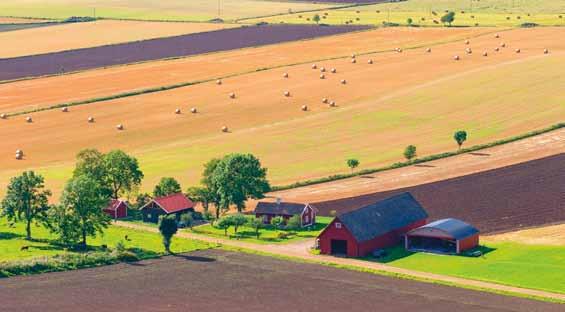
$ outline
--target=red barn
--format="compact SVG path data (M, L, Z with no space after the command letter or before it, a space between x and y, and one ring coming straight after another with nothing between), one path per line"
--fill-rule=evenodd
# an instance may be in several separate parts
M104 212L111 217L111 218L116 219L126 218L128 214L128 207L129 209L127 202L122 200L112 199L107 207L103 209Z
M144 223L145 222L149 222L158 223L160 215L176 215L177 221L180 220L180 214L187 212L194 212L194 203L189 199L182 193L175 193L167 196L155 198L141 208Z
M281 202L279 198L275 203L268 202L259 202L256 207L255 214L257 218L262 218L264 224L269 224L272 218L279 216L286 220L287 220L296 215L299 215L301 219L301 226L304 227L314 225L316 220L317 209L309 204L305 204L285 202Z
M322 254L346 255L350 257L365 257L375 250L392 246L401 242L405 234L411 230L426 224L428 214L410 193L404 193L338 216L324 229L318 237L319 248Z
M474 227L458 219L448 218L435 221L413 230L407 233L405 243L405 249L412 251L420 251L447 254L458 254L462 252L476 247L479 243L479 231Z

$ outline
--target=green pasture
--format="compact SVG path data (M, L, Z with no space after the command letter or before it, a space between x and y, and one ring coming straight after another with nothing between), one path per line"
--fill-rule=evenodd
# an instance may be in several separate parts
M215 227L209 224L195 227L192 230L188 229L182 231L220 238L226 238L261 244L280 243L286 243L301 240L307 238L316 238L324 228L330 223L333 218L316 216L316 225L310 227L297 230L278 230L270 226L268 228L260 229L260 235L258 239L255 234L255 230L246 226L239 227L236 234L233 227L229 227L226 237L224 230ZM285 238L281 237L281 235L289 235Z
M27 259L42 256L52 256L71 252L56 243L56 237L49 232L44 227L35 225L32 229L32 241L25 240L25 223L15 223L11 228L10 223L4 218L0 218L0 262ZM159 234L123 228L115 226L110 226L103 235L88 240L88 245L96 249L100 249L103 244L112 249L120 240L125 244L126 248L140 248L146 256L164 254L162 239ZM172 245L172 252L188 252L201 249L211 248L212 245L202 242L178 238L174 238ZM21 250L23 246L29 246L29 250ZM129 241L125 240L127 234Z
M487 240L480 249L485 253L480 257L454 256L423 253L413 253L407 252L400 246L388 250L389 254L384 258L378 260L372 259L368 260L382 262L392 266L408 269L477 280L560 293L565 293L565 280L562 273L565 272L565 246L543 246L522 244L511 242L491 243Z
M216 18L220 18L227 21L231 21L236 19L278 14L282 14L299 11L324 9L336 5L326 4L318 4L303 2L270 1L254 0L222 0L218 1L202 0L161 0L157 1L149 0L138 0L134 1L122 0L54 0L47 1L40 0L5 0L0 2L0 16L27 17L40 18L63 19L73 16L94 16L102 18L146 20L191 21L206 21Z

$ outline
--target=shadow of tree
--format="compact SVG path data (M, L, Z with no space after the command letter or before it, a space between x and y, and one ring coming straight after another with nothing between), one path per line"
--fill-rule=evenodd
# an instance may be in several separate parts
M188 261L201 262L214 262L217 260L214 258L206 257L189 255L181 254L173 254L173 256L180 258L182 258Z
M0 240L8 240L13 239L26 237L24 235L10 232L0 232Z

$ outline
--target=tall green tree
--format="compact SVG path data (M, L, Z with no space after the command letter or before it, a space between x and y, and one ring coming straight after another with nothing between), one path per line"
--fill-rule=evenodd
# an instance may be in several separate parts
M409 161L410 161L417 156L417 150L416 146L412 145L410 145L406 147L404 153L404 157Z
M455 18L455 12L451 11L441 17L441 22L450 26L451 26Z
M317 23L315 24L319 24L319 23L321 19L319 14L315 14L313 17L313 21Z
M170 248L173 236L177 233L178 229L175 217L173 216L161 216L159 220L159 230L162 236L163 240L163 244L165 249L167 253L171 253Z
M228 216L226 217L220 218L216 223L216 227L224 230L224 235L227 236L228 229L233 225L233 219Z
M251 216L247 221L247 225L255 231L255 235L258 240L260 236L260 230L264 227L263 220L260 218L256 218L255 216Z
M213 158L204 165L204 170L202 176L201 182L205 187L208 203L214 204L215 208L215 214L216 220L219 220L221 212L224 208L220 206L220 200L216 189L213 188L213 178L214 172L218 165L222 160L218 158Z
M81 176L73 178L67 182L61 197L61 203L54 215L55 221L51 227L53 231L58 234L62 240L69 244L74 244L78 242L81 247L86 248L87 244L87 237L96 237L97 234L102 234L109 225L111 220L102 210L108 203L108 199L102 186L90 176Z
M247 219L243 214L239 213L238 213L231 216L230 216L232 219L232 223L234 227L234 233L238 233L237 232L239 228L247 223Z
M50 191L44 189L44 178L32 171L27 171L20 175L11 179L5 196L1 203L3 213L7 216L8 220L18 222L22 221L26 223L26 240L32 240L31 226L32 222L45 222L48 208L49 208L48 199L51 195Z
M359 160L355 159L348 159L346 163L347 163L347 165L351 170L352 171L359 166L360 163Z
M460 150L463 144L467 139L467 132L463 130L459 130L454 133L454 139L458 145L458 147Z
M214 197L213 195L207 187L190 187L186 190L186 194L193 202L197 202L201 203L203 208L205 212L208 212L210 203L214 203Z
M135 187L140 185L144 176L139 167L137 159L120 150L114 150L104 155L104 166L106 171L104 178L105 183L110 189L112 199L118 199L121 193L130 191Z
M254 156L250 154L230 154L221 159L215 166L209 177L203 179L206 185L215 196L218 203L222 209L228 210L231 205L235 205L240 213L245 207L245 201L250 198L255 199L260 199L264 197L264 194L270 190L270 185L266 177L267 173L267 169L262 167L260 161Z
M155 187L153 193L154 197L160 197L169 195L179 193L182 191L179 182L175 179L171 177L163 177L160 181Z

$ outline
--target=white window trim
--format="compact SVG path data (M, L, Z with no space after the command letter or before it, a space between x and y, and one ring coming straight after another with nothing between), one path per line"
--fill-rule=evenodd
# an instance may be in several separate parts
M342 226L341 222L336 222L335 225L336 230L337 229L341 229L342 227Z

